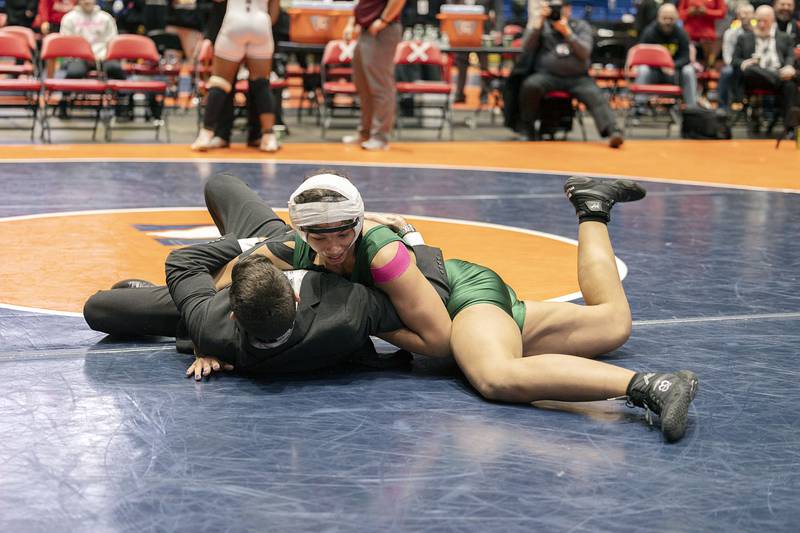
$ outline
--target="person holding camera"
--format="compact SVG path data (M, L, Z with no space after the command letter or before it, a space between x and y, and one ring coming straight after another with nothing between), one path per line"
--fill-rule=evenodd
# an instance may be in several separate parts
M571 0L550 0L541 3L541 8L530 13L523 40L523 51L534 54L534 72L523 81L520 88L519 105L521 118L528 131L529 138L535 135L534 123L539 116L542 99L548 91L566 91L586 106L593 117L599 133L603 138L609 138L609 146L616 149L624 143L622 132L617 126L614 115L605 96L588 73L592 46L592 29L585 21L571 19Z

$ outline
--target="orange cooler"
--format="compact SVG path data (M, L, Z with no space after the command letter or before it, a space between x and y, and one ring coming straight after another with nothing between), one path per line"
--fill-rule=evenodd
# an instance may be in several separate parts
M483 29L484 23L488 18L486 14L460 13L440 13L436 15L440 22L440 29L441 33L447 34L450 46L480 46L482 42Z
M303 2L294 2L291 8L287 9L290 19L290 38L291 42L305 43L324 44L331 40L341 39L348 20L353 13L353 2L317 2L305 1Z

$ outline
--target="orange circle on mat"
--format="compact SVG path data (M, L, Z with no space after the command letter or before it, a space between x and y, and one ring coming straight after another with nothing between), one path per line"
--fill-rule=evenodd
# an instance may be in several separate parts
M56 313L80 313L84 302L93 293L125 278L141 278L164 284L164 260L171 249L179 245L158 235L159 229L180 229L213 224L207 212L201 209L166 208L160 209L97 211L38 215L0 219L0 242L15 253L0 264L0 306L11 306ZM407 217L424 235L427 243L442 247L445 258L460 258L488 266L500 274L517 292L520 298L541 300L559 297L578 291L576 271L576 243L568 239L516 228L446 219L412 217Z

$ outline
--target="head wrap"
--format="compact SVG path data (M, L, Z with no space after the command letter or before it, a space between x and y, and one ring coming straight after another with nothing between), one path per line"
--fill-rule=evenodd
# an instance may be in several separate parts
M340 231L351 228L355 230L354 244L361 232L364 216L364 205L358 189L346 178L333 174L318 174L307 179L291 194L288 206L289 213L292 224L303 240L307 241L307 233L326 233ZM295 199L301 194L312 189L320 189L333 191L340 194L343 198L332 200L296 203ZM340 226L328 228L318 228L319 225L340 222Z

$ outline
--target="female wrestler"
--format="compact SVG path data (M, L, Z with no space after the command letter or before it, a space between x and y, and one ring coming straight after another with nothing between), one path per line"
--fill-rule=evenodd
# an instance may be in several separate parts
M685 432L689 405L696 391L698 378L688 370L672 374L638 373L589 358L619 348L630 336L631 313L619 276L606 225L613 203L640 200L646 192L632 181L597 182L589 178L576 177L568 179L565 189L579 216L578 278L586 305L555 302L520 301L498 275L486 267L455 259L444 261L451 294L445 307L453 322L450 343L454 357L471 384L488 400L527 403L539 400L584 401L624 398L661 416L661 427L668 441L678 440ZM262 246L255 253L265 253L283 268L325 268L357 282L385 289L411 331L434 329L420 322L418 312L430 316L438 311L429 297L425 306L415 305L403 291L423 295L430 285L416 268L401 238L386 226L363 221L363 204L356 188L345 178L328 172L308 178L290 197L289 212L297 236L284 249ZM402 332L381 337L403 348L418 352L411 339Z
M249 94L259 115L263 134L260 149L267 152L275 152L280 148L273 132L274 118L269 82L274 46L271 27L279 12L279 0L228 0L227 10L215 43L212 75L208 81L208 91L203 126L191 148L197 151L205 151L210 148L216 126L223 110L227 94L232 90L240 64L244 58L249 74Z
M450 289L445 315L453 317L450 345L457 362L475 388L487 399L526 403L540 400L585 401L624 398L661 416L661 429L670 442L679 439L685 431L689 407L697 388L697 377L687 370L672 374L639 373L587 358L612 350L626 341L631 327L630 311L618 274L606 226L613 203L638 200L644 196L644 190L631 181L599 182L586 178L569 178L565 189L580 219L578 261L579 283L587 305L526 301L522 303L497 274L485 267L453 259L444 262ZM425 290L434 290L413 262L400 238L385 226L364 221L363 204L357 190L343 177L326 173L309 178L290 198L290 215L300 237L287 242L278 235L252 249L270 257L278 268L328 268L363 284L386 287L402 318L424 332L436 335L436 327L420 323L418 314L440 320L441 299L431 303ZM220 200L247 214L261 200L235 177L223 176L210 182L205 189L225 188ZM416 346L438 345L430 340L415 343L400 333L381 336L398 346L425 354ZM393 291L392 282L430 302L424 307ZM204 365L204 376L215 370L212 353L198 358L193 366ZM208 208L219 227L218 208L210 203ZM170 303L168 313L175 314L174 304ZM114 296L114 290L97 294ZM231 282L222 278L220 286Z
M346 178L327 172L323 172L309 178L292 194L289 204L290 216L296 231L294 240L278 245L274 243L258 247L252 252L267 255L276 266L285 270L299 268L323 268L346 277L354 282L376 287L388 295L407 328L414 333L397 340L405 349L429 356L446 356L450 354L450 335L451 321L441 298L416 265L415 256L396 233L384 225L365 219L363 202L357 189ZM218 287L229 281L229 268L218 280Z

